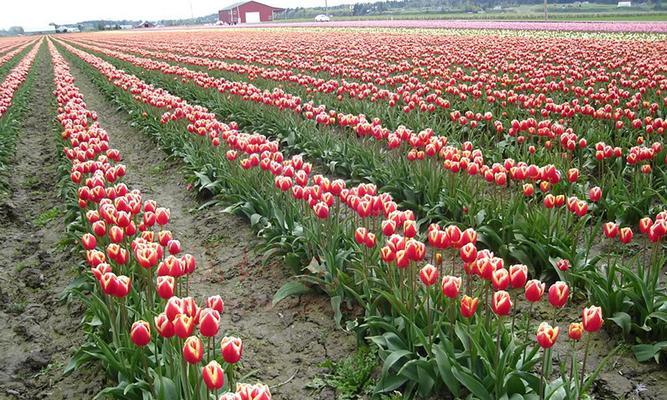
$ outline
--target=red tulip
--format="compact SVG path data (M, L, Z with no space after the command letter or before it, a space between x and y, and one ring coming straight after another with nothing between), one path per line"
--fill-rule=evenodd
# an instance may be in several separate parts
M582 323L578 323L574 322L569 325L568 330L568 335L571 340L577 341L581 339L584 330L583 325Z
M207 307L215 310L222 314L224 310L224 303L220 295L214 295L216 296L211 296L207 298L206 305Z
M117 281L113 295L119 298L122 298L128 295L131 289L131 282L129 277L122 275L117 277Z
M220 315L218 311L210 308L206 308L201 311L200 315L199 324L199 329L201 333L204 337L213 337L218 333L220 321Z
M555 343L558 337L559 333L559 327L553 327L546 322L543 322L539 325L536 337L538 344L543 348L551 348Z
M554 208L556 199L554 195L550 194L547 194L544 199L544 206L549 209Z
M105 235L106 233L106 225L105 221L100 220L93 223L92 228L93 232L97 237L101 237Z
M494 292L492 300L492 310L496 315L501 316L508 315L510 312L513 304L510 297L509 293L503 290L498 291Z
M130 332L130 337L133 343L138 346L142 347L150 343L151 337L150 329L150 325L146 321L140 320L133 323Z
M588 332L597 332L601 328L603 324L602 311L600 307L595 306L591 306L584 309L582 314L582 318L583 326L584 330Z
M329 208L326 203L321 202L317 202L313 207L313 209L317 217L321 219L325 219L328 218L329 214Z
M509 274L507 270L503 268L495 270L493 273L491 281L494 289L498 291L507 289L510 283Z
M424 285L428 287L431 286L437 282L439 275L438 269L430 264L426 264L420 271L419 275L420 279Z
M442 292L446 297L451 298L456 298L459 294L461 283L462 281L460 277L456 277L448 275L443 277L441 285Z
M631 228L629 227L624 227L619 229L619 239L622 243L626 244L632 241L633 237L633 232Z
M172 321L174 325L174 332L179 338L184 339L191 335L194 329L195 325L194 318L189 316L185 314L178 314Z
M169 338L173 337L174 333L174 326L165 313L161 313L154 318L155 325L157 331L160 336L165 338Z
M559 259L556 264L556 268L560 270L561 271L567 271L571 268L571 264L569 260L565 259Z
M589 191L589 199L590 201L595 203L599 201L601 199L602 195L602 191L599 187L595 186L597 187L592 187Z
M166 225L169 221L170 217L170 210L166 208L160 207L158 207L155 211L156 222L160 225L162 226Z
M461 300L460 308L460 312L463 317L468 318L472 317L475 313L479 302L478 298L473 298L469 296L464 295Z
M365 243L368 232L367 228L363 227L358 227L355 231L354 237L356 242L359 244L363 244Z
M90 250L95 249L96 245L96 240L95 236L89 233L85 233L87 234L82 235L81 240L84 250Z
M417 232L417 228L416 221L412 220L405 220L403 224L403 235L408 238L411 238L415 236Z
M181 250L181 245L179 240L173 239L168 242L167 247L168 252L172 255L180 254Z
M197 364L202 360L204 351L203 345L200 339L196 336L191 336L186 339L182 350L182 354L183 358L187 363L192 364Z
M217 361L213 360L214 361L209 362L206 366L202 368L202 377L206 385L209 390L217 390L221 389L224 385L224 373L221 366Z
M389 263L393 262L396 258L396 252L391 249L390 247L386 246L385 246L381 248L380 253L381 258L385 263Z
M603 225L603 232L606 237L612 239L610 238L614 238L618 235L619 229L619 225L613 222L608 222L604 224Z
M567 171L567 178L570 183L572 183L576 182L579 178L580 174L578 169L576 168L572 168Z
M653 222L650 217L643 217L639 222L640 232L644 234L648 234L653 224Z
M109 228L108 235L109 238L112 243L120 243L123 241L124 237L124 231L121 227L114 225L113 225Z
M231 364L235 364L241 359L243 350L243 344L240 338L232 337L224 337L221 342L220 347L223 358L227 363Z
M174 294L175 282L175 278L171 276L158 276L157 279L156 291L157 291L159 297L163 299L167 299L171 298Z
M162 230L158 232L158 242L163 246L167 246L167 245L171 239L172 241L173 237L172 232L168 230Z
M476 260L477 254L477 249L474 243L467 243L460 248L459 251L460 258L466 263L470 263Z
M549 303L553 306L557 308L562 308L567 302L569 295L569 287L565 282L561 281L557 281L549 288L548 297Z
M536 279L534 279L527 282L525 286L525 295L526 299L530 302L536 302L540 301L544 293L545 289L545 284L540 281Z
M528 274L528 269L526 265L518 264L510 266L509 271L510 283L512 288L519 288L523 287L526 283Z
M527 183L523 185L523 195L527 197L532 197L534 194L535 190L533 185L529 183Z

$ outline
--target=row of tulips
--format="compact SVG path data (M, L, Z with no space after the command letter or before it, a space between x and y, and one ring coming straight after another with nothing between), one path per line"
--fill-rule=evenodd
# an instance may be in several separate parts
M4 115L11 106L15 93L27 78L38 50L39 46L35 45L21 60L16 67L13 68L5 78L0 87L0 118ZM10 59L20 52L22 48L12 51Z
M138 189L131 190L121 181L126 172L119 151L110 146L108 133L96 122L96 113L88 109L63 58L49 40L56 87L55 94L58 101L58 121L62 125L65 157L71 162L70 179L76 187L78 204L85 233L80 236L90 270L83 273L94 278L95 283L87 297L90 318L100 319L101 325L91 332L92 342L74 358L78 361L87 361L91 354L119 376L119 384L116 388L106 389L105 393L119 397L144 395L159 398L210 399L221 390L226 391L218 398L226 400L266 400L271 398L268 387L262 384L250 385L236 382L235 367L241 358L243 345L240 339L227 335L220 340L220 318L224 305L221 296L211 296L200 306L194 298L188 296L190 275L195 272L196 262L192 255L182 253L181 244L168 229L170 216L169 209L158 206L154 200L145 199Z
M624 64L627 68L616 72L617 62L606 63L595 72L586 71L589 65L600 64L599 41L573 39L566 41L497 38L481 35L458 38L426 38L415 35L392 36L390 43L385 49L368 51L368 37L353 52L329 38L330 50L323 55L321 49L313 44L311 35L289 35L289 42L282 42L286 48L299 48L300 52L273 47L254 40L257 36L247 32L237 32L223 41L213 34L199 40L197 47L190 47L184 42L174 44L176 34L160 41L162 34L145 41L145 35L138 38L113 38L105 41L124 45L135 45L138 39L142 47L163 52L178 53L174 61L193 63L212 69L220 69L256 78L296 84L307 88L309 93L335 93L340 100L344 96L373 102L386 101L390 107L400 105L405 113L414 110L424 112L450 108L450 104L465 101L469 97L496 107L494 115L513 107L546 117L552 114L560 118L594 114L594 118L618 119L605 106L618 106L623 99L631 99L630 108L640 108L642 97L651 95L638 87L651 89L663 79L659 65L647 63L642 57L642 41L631 42L630 49L627 41L603 41L607 53L625 55ZM538 48L545 48L560 55L559 60L549 59L547 66ZM429 57L423 57L421 41L428 41ZM520 60L520 64L508 65L502 62L510 56ZM243 59L244 64L226 63L223 59ZM472 47L479 48L479 54L471 54L462 49ZM253 43L254 54L247 55L248 39ZM373 35L369 42L382 41L383 35ZM340 75L362 81L335 80ZM346 41L356 39L346 32L341 32ZM313 71L317 75L308 75L294 71ZM572 58L581 62L573 68ZM627 113L628 122L637 119ZM650 112L655 113L657 107L651 107ZM610 75L615 79L609 86ZM638 84L637 78L647 80Z
M157 113L154 107L172 110L156 118L161 126L155 128L165 136L176 130L193 151L187 158L203 157L199 152L210 154L206 161L220 164L219 173L234 184L242 182L276 202L285 215L296 215L305 230L322 241L321 233L327 233L337 240L336 230L341 229L354 237L358 245L350 244L356 254L347 265L335 265L323 255L317 263L339 280L348 283L351 294L367 310L360 330L368 334L381 333L370 338L383 349L385 372L399 376L389 384L390 374L386 374L378 390L391 390L402 385L407 394L418 392L425 395L444 387L458 395L462 386L482 398L492 398L518 390L501 387L503 379L499 374L512 377L527 374L531 383L521 388L521 392L542 395L552 390L580 394L590 386L590 379L584 382L584 373L570 372L555 383L542 381L533 370L537 363L538 343L546 349L555 344L559 328L543 325L536 331L527 318L522 328L515 327L516 309L509 291L510 273L514 287L524 289L532 304L542 298L546 286L538 280L528 281L528 268L519 265L504 269L504 262L487 250L477 250L477 233L471 229L463 231L453 225L442 229L433 225L428 234L429 245L416 237L420 235L413 211L399 211L389 195L377 195L377 189L370 184L348 189L343 182L315 175L310 186L307 171L302 179L297 176L306 164L299 156L285 161L275 142L267 142L260 135L245 135L212 119L204 108L188 116L188 104L164 91L148 85L92 55L66 45L67 49L98 71L118 89L132 94L128 101L148 104L153 107L138 109L147 115ZM569 286L562 281L549 288L549 299L556 313L569 299ZM585 310L582 320L589 332L596 332L602 325L601 310L596 306ZM213 137L225 145L222 152L210 146L209 139L199 138L197 125L213 126L220 128ZM441 250L461 247L455 252L471 262L463 269L443 261ZM480 351L463 355L464 361L456 354L470 344L457 338L458 330L474 340ZM405 348L387 347L387 340L395 336ZM450 274L443 277L440 292L431 288L446 269ZM509 365L506 360L517 348L525 350L518 357ZM303 199L313 210L315 219L303 213ZM447 368L435 369L437 363L456 365L453 375ZM497 379L491 384L481 378L491 370ZM465 290L460 272L464 269L484 272L466 274ZM576 332L579 325L572 325L573 341L582 338ZM387 245L380 250L379 239L387 236ZM491 348L481 352L488 343L478 342L490 337ZM339 212L344 204L356 212ZM292 177L305 183L290 185ZM498 335L494 341L488 334L496 331ZM280 193L291 188L291 197ZM426 264L426 257L432 257L434 264ZM479 357L489 364L472 361ZM338 251L345 242L336 241ZM326 251L326 244L314 251ZM244 201L260 201L245 196ZM354 224L365 225L354 231ZM525 338L532 331L533 341ZM352 279L346 279L346 273L352 273ZM485 313L476 313L480 305ZM512 314L512 323L504 317ZM415 379L424 372L424 379ZM418 277L424 285L417 285ZM461 315L453 312L458 307Z

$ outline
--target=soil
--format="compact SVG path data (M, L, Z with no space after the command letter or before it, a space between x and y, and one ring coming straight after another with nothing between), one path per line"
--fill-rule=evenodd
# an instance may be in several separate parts
M73 351L84 339L79 323L83 310L80 304L61 302L60 296L77 272L78 256L60 249L58 245L64 234L63 208L53 208L62 203L56 186L58 179L58 152L50 118L56 115L52 104L53 74L48 54L44 46L34 64L36 75L29 96L29 109L20 132L11 169L8 193L0 199L0 237L2 241L0 248L0 350L2 361L0 365L0 399L73 399L92 398L103 386L104 376L94 369L78 371L63 378L62 371ZM55 216L49 222L47 215Z
M222 212L222 207L214 206L197 211L200 205L189 190L182 163L171 158L150 139L132 126L128 116L110 103L84 73L72 66L72 72L89 108L97 112L100 125L109 131L111 146L120 150L127 168L126 183L130 188L140 188L146 197L155 199L159 205L170 208L171 214L169 228L181 243L184 251L193 254L197 260L198 269L190 280L190 293L201 301L211 295L220 294L225 302L222 327L225 335L236 335L244 341L244 358L241 375L251 374L245 381L254 382L259 380L269 385L275 399L334 398L334 392L325 392L314 395L306 386L326 369L319 365L327 359L339 360L355 349L355 338L335 326L332 309L328 298L315 294L285 300L274 307L271 303L273 295L289 278L290 274L283 265L275 261L263 264L261 255L254 252L260 241L243 218Z

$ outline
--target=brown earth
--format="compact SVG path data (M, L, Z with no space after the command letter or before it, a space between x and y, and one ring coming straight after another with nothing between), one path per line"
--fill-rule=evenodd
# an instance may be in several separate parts
M62 200L58 196L58 154L51 122L56 113L52 101L53 79L51 63L44 45L33 66L36 72L33 86L28 97L30 106L20 132L10 173L8 194L0 199L0 237L2 241L0 248L0 355L0 399L75 399L90 398L101 389L104 378L100 372L93 369L78 371L67 377L62 377L62 371L73 351L84 339L79 324L83 311L80 304L60 302L61 293L77 274L78 255L66 252L58 245L64 234L64 228Z

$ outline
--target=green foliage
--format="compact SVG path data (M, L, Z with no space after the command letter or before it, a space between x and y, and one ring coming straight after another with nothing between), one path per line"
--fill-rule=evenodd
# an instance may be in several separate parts
M327 360L320 366L328 370L320 377L318 377L308 386L318 392L328 387L335 390L337 400L345 400L362 399L373 394L373 373L377 365L377 354L371 347L359 347L356 352L339 361Z

